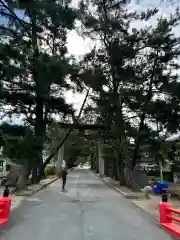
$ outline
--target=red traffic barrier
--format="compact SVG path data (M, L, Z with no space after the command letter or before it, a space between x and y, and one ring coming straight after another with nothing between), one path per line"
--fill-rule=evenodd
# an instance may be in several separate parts
M11 203L11 199L8 197L1 197L0 200L0 225L2 225L8 222L10 214Z
M179 238L180 236L180 225L176 224L179 223L180 223L180 218L173 216L173 213L178 214L180 214L180 210L173 209L171 204L170 204L167 202L160 202L160 225L165 229L171 234Z

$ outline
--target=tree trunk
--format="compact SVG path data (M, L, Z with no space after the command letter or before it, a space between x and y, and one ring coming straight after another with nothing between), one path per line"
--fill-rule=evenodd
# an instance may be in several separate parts
M36 115L35 130L35 134L39 143L39 150L37 158L37 162L38 166L36 166L36 170L34 169L35 173L36 171L36 176L35 178L37 182L40 181L41 177L42 176L44 175L44 171L45 167L43 167L43 158L42 154L43 154L44 141L44 137L46 129L46 127L43 116L43 102L41 98L39 97L37 97L36 110ZM37 94L38 96L38 93Z
M125 179L126 185L128 188L132 188L133 183L132 176L132 169L128 166L126 164L125 171Z
M138 155L141 142L142 138L142 136L141 134L144 128L144 123L146 116L146 115L145 111L147 106L149 102L152 98L152 90L154 77L154 73L158 56L158 49L156 53L156 59L155 57L154 62L152 72L148 89L147 97L143 107L142 108L142 112L140 122L138 133L138 135L135 143L135 147L132 159L132 169L134 169Z
M135 145L132 159L132 171L136 165L137 158L139 153L139 150L141 142L142 137L141 134L144 128L145 113L144 112L141 116L139 128L138 133L138 135L135 141Z
M27 182L29 178L30 171L26 168L24 167L21 171L21 173L17 181L16 185L16 189L19 191L20 191L27 188Z
M37 183L41 181L40 180L43 178L44 180L46 178L45 173L45 167L43 163L43 161L41 161L41 163L37 166L36 170L37 168L37 176L36 181Z
M160 175L160 181L163 182L163 168L162 161L159 161Z
M38 177L37 166L34 166L32 170L32 177L31 182L32 184L36 184L38 181Z
M125 186L126 185L125 172L125 168L124 163L121 163L118 170L119 172L119 180L120 186Z
M115 149L114 152L116 164L114 165L116 165L116 169L118 177L119 183L121 186L125 185L125 178L124 169L124 165L122 159L122 155L116 153Z
M32 10L33 11L29 11L32 27L32 35L31 37L33 49L32 66L32 73L33 79L36 85L36 100L35 117L36 115L34 129L35 135L39 144L39 150L37 158L37 167L34 166L33 171L33 180L36 182L40 181L40 174L38 174L38 168L40 172L40 167L39 167L43 162L42 154L43 150L44 141L44 137L46 129L46 124L44 118L44 111L43 113L44 105L44 101L43 99L46 95L44 91L44 86L42 86L40 76L39 78L38 72L39 74L39 69L37 69L37 65L39 57L39 53L37 39L37 28L36 15L36 11Z

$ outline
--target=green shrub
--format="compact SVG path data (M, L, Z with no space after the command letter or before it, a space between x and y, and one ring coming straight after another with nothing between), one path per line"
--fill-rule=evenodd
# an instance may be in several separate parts
M51 175L55 175L56 171L55 166L47 166L45 169L45 175L47 176Z

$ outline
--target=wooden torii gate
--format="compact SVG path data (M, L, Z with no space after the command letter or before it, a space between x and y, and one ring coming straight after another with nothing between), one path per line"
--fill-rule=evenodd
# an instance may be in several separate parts
M79 124L63 123L59 123L60 128L63 129L64 129L63 134L64 135L63 138L66 134L66 130L69 129L76 129L82 131L89 130L94 131L101 130L101 131L106 129L106 127L104 125L100 124ZM104 166L103 149L103 142L101 137L99 137L98 141L97 139L98 154L99 172L100 176L103 176L104 174ZM57 163L56 167L58 172L61 171L64 157L64 143L60 149L59 148L58 154Z

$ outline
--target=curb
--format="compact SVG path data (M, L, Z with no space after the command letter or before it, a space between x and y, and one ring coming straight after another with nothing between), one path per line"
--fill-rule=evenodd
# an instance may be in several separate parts
M11 206L11 213L19 208L23 203L26 199L26 198L31 196L40 191L41 190L42 190L47 187L51 184L59 179L57 176L54 180L53 178L50 182L44 184L37 189L31 192L30 193L23 196L24 195L18 195L14 194L14 197L22 197L22 201L21 199L17 204L18 205ZM13 198L13 195L9 196L12 198Z
M95 175L97 177L104 183L109 187L114 189L116 191L123 195L126 199L127 198L126 194L122 191L116 187L109 183L108 184L108 180L107 182L103 177L101 177L97 174L93 172Z
M124 192L120 189L114 186L102 177L101 177L96 173L92 172L96 177L105 183L108 187L112 188L117 192L124 196L126 199L137 200L140 198L136 198L129 196Z
M28 193L24 195L23 194L21 195L21 192L18 193L18 192L13 195L18 196L22 196L26 197L30 196L36 193L45 188L52 183L58 180L60 178L58 177L57 177L53 179L47 183L43 184L38 188L34 190L33 190Z
M159 218L149 213L149 212L142 208L132 201L131 201L133 205L141 211L148 215L150 217L151 217L153 221L155 221L157 227L159 228L172 238L173 240L177 240L177 238L176 237L172 235L168 232L161 226L159 220L160 222Z
M56 178L47 183L44 184L37 189L26 195L26 196L30 196L36 193L45 188L49 185L58 180L59 178L60 177L56 177Z
M34 194L47 187L47 186L61 178L62 177L57 177L53 179L47 183L44 184L38 188L39 189L34 190L28 194L24 195L26 198L26 196L30 196ZM14 192L13 189L12 189L10 193L10 194L14 194L16 196L22 196L20 195L21 193L20 191L19 194ZM69 171L75 170L74 169L74 168L70 168Z
M156 217L148 212L144 209L137 205L134 201L139 200L137 199L132 199L127 197L126 193L125 193L116 187L109 183L104 179L102 178L104 177L101 177L96 173L92 171L91 171L94 175L109 187L113 189L117 192L121 194L121 195L127 199L131 200L131 203L137 208L141 211L149 215L152 219L156 221L157 227L161 229L173 239L176 240L178 239L172 235L165 230L160 224L159 222L159 218L157 217Z
M24 202L27 197L31 196L40 191L44 189L54 182L58 180L59 179L61 178L59 177L57 177L53 179L47 183L44 184L37 189L33 191L30 192L30 193L23 196L22 194L21 196L19 192L19 195L18 195L14 193L12 196L10 193L10 196L12 199L14 194L15 198L17 196L24 198L16 205L18 206L11 206L11 212L12 212L20 207L20 205ZM70 168L69 171L71 171L75 168Z

